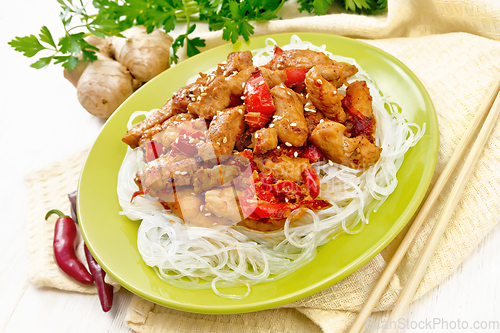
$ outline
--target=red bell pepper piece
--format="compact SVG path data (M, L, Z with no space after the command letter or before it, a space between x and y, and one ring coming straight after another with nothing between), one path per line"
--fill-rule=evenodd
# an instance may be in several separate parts
M289 69L285 69L286 76L285 85L289 87L291 87L304 82L306 75L306 74L309 70L310 69L296 68L287 68Z
M309 159L311 163L315 163L319 161L319 160L323 160L325 157L321 150L316 147L315 145L311 144L312 145L308 145L300 154L299 157Z
M302 175L303 177L304 182L306 185L312 198L314 199L315 198L319 195L320 191L320 186L319 179L314 169L309 167L305 170L304 170Z
M156 159L161 155L163 151L163 147L160 143L153 141L149 141L145 143L145 158L147 162L149 162Z
M262 127L270 120L271 116L275 110L274 104L270 90L260 70L256 69L249 78L245 84L244 93L245 98L244 102L247 109L247 113L245 120L252 130L254 130Z

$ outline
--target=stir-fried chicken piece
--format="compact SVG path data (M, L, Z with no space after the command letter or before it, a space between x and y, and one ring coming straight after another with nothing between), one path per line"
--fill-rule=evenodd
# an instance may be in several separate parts
M364 137L359 137L349 138L344 135L346 129L344 125L330 120L326 120L317 125L310 137L310 141L324 153L328 158L334 162L348 166L357 169L362 169L370 166L376 163L379 158L382 149L374 145Z
M186 108L188 112L197 114L200 118L211 119L216 115L217 111L225 110L230 104L231 89L223 77L219 76L216 76L207 83L207 84L199 89L200 93L195 95L195 96Z
M238 167L233 165L217 165L209 169L203 168L199 170L194 174L193 179L194 193L201 193L207 191L211 189L232 181L242 173Z
M236 96L240 96L243 95L244 89L244 87L248 79L251 75L255 69L256 68L252 66L244 68L240 71L233 74L229 76L225 77L225 79L232 94Z
M251 51L236 51L230 53L227 58L226 62L219 65L215 73L217 75L227 76L233 74L234 72L238 72L246 68L246 67L253 66L253 57Z
M286 81L286 72L282 70L271 70L265 67L259 67L259 69L263 76L269 88L270 89L283 83Z
M354 65L350 65L342 62L332 61L332 64L325 64L316 66L319 74L325 79L336 86L336 88L340 88L343 84L347 84L347 79L353 75L357 73L358 69Z
M174 105L172 99L169 99L161 109L156 110L149 113L145 120L138 124L128 131L122 139L122 141L129 145L132 148L136 148L140 145L139 142L145 131L159 125L174 115L183 111Z
M275 155L265 156L267 155L261 155L263 156L254 157L254 161L259 169L261 171L265 173L273 173L277 179L295 181L293 182L302 181L302 172L310 167L310 163L308 159L302 158L293 158L286 155L277 156Z
M186 224L205 227L209 227L220 224L230 225L234 223L225 218L216 216L204 208L204 200L203 196L194 194L191 187L177 187L175 193L175 197L168 198L168 200L164 200L169 207L175 214L183 219Z
M254 133L252 137L253 149L254 154L263 154L267 152L276 148L278 143L278 131L274 128L263 128L258 130Z
M144 142L152 140L153 136L164 131L168 128L174 126L178 126L184 122L189 121L195 118L195 115L184 113L174 115L166 120L162 123L154 126L144 131L139 141L139 145L143 144Z
M172 117L163 124L163 126L165 129L161 137L161 143L163 147L168 148L178 139L179 135L183 129L191 131L199 131L205 134L206 130L206 124L205 120L200 118L192 119L193 115L191 114L180 114ZM170 122L167 124L165 123Z
M276 109L273 122L272 123L277 130L279 140L287 145L290 145L296 147L302 147L307 140L308 134L308 127L303 112L303 106L305 101L302 96L283 84L282 84L271 89L271 93Z
M328 118L343 123L346 119L346 115L342 107L342 103L343 95L337 92L336 87L324 78L320 73L318 66L316 66L307 71L305 82L309 100L311 101L315 108L319 110Z
M190 158L182 159L170 164L170 160L159 158L148 163L146 168L138 172L138 176L141 181L142 187L144 190L148 189L154 191L167 190L167 191L172 189L172 182L175 182L175 186L189 185L192 184L192 175L201 167L194 158Z
M376 122L373 114L372 99L368 88L365 81L356 81L347 88L345 97L342 102L344 108L347 114L347 119L345 123L348 132L353 136L364 135L370 142L374 142L373 133L374 135Z
M233 187L230 186L211 190L205 193L206 210L220 217L223 217L233 222L240 222L243 218L240 214L240 212Z
M277 69L279 70L289 68L303 68L308 69L315 65L324 64L332 64L333 60L323 53L310 50L288 50L284 51L277 47L276 46L274 56L269 66L273 69Z
M208 138L211 140L198 147L198 154L205 160L214 158L213 153L215 156L226 155L230 155L235 145L237 139L244 133L246 124L244 119L245 107L243 106L236 106L217 113L211 122L208 131Z

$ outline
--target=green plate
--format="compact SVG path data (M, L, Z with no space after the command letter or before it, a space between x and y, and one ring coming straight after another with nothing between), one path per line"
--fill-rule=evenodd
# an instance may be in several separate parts
M132 112L161 107L173 93L186 84L188 78L225 60L228 53L238 50L248 50L264 47L266 37L274 38L279 45L289 44L291 33L252 38L249 42L240 42L234 45L225 45L202 53L175 66L156 77L136 92L109 118L90 151L81 174L78 190L78 212L82 234L91 252L107 273L128 290L155 303L180 310L203 313L222 314L248 312L276 307L306 297L334 284L354 272L382 250L405 226L417 209L423 198L432 178L437 158L438 146L438 123L430 97L417 77L402 63L390 55L372 46L356 40L327 34L296 33L301 39L317 45L325 44L332 53L354 58L375 80L382 92L391 96L401 107L407 119L421 125L426 123L426 132L417 145L409 150L398 174L399 183L395 191L377 212L371 215L370 223L361 234L353 235L344 234L318 248L315 259L300 269L276 281L254 285L249 296L239 300L226 299L218 296L211 290L186 290L172 286L160 280L153 269L143 262L136 245L139 222L134 222L119 214L120 208L116 192L118 172L127 148L120 140L126 132L126 124ZM244 294L247 287L222 289L224 293Z

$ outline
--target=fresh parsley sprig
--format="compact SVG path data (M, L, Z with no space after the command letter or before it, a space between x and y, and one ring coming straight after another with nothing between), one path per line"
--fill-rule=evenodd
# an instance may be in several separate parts
M222 38L233 43L241 37L247 41L254 32L252 22L267 21L278 18L278 12L287 0L93 0L92 5L83 3L83 0L57 0L61 7L60 19L65 34L56 41L47 27L43 25L38 36L32 35L14 38L9 43L15 50L30 58L43 51L49 55L41 57L30 66L38 69L47 66L51 63L59 64L68 69L74 69L80 60L92 62L97 59L98 48L88 43L84 38L92 34L98 37L121 36L120 32L137 25L144 25L149 33L155 29L161 29L168 33L174 29L178 22L186 22L186 32L178 36L173 43L170 61L175 64L178 60L177 51L186 45L187 56L192 56L200 52L200 48L205 46L205 41L197 37L192 39L190 35L196 30L196 22L207 22L211 31L222 30ZM326 14L331 4L335 1L348 10L366 14L374 14L386 11L388 0L297 0L299 11L305 11L313 15L321 15Z

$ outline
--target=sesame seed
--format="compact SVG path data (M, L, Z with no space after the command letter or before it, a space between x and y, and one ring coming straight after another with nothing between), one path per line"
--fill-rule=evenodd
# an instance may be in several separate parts
M192 143L196 140L194 138L190 138L189 143Z
M207 94L208 93L205 92L201 93L201 96L206 96Z
M180 171L175 171L174 174L180 174Z
M259 134L258 136L258 133L255 133L254 137L257 138L258 138Z
M181 175L185 175L189 172L185 171L180 172Z
M320 123L324 122L324 119L322 119L321 118Z
M294 157L298 157L298 152L294 152Z
M212 215L210 214L212 213L206 213L205 216L207 216L207 217Z
M227 143L227 137L224 137L223 142L223 143Z
M274 127L275 125L274 124L270 124L269 127L270 128Z
M241 109L240 109L237 111L241 114L243 114L243 110Z
M204 205L201 205L200 208L200 212L204 209Z
M322 85L322 80L321 79L317 79L316 82L320 85Z
M265 81L262 81L258 83L258 86L265 84Z
M277 146L277 149L281 149L281 147L279 146Z
M291 126L296 126L298 125L294 122L289 125Z
M198 96L197 99L197 101L201 101L201 96Z
M333 162L330 160L327 162L332 166L333 166Z
M286 147L287 146L290 147L293 145L291 143L287 142L285 142Z

